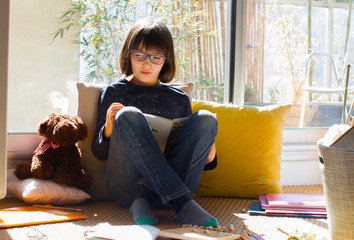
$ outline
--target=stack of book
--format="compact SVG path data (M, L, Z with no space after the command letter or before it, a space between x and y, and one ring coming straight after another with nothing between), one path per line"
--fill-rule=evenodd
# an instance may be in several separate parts
M251 215L260 215L279 216L307 217L327 218L327 215L324 195L308 194L274 194L270 193L265 196L260 196L258 201L253 202L248 212Z

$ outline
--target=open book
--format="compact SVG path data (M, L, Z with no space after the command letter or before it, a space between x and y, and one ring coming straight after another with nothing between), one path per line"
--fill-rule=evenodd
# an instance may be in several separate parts
M191 227L162 230L153 226L145 225L123 225L113 226L110 225L102 227L96 231L87 231L85 234L85 240L101 240L105 239L110 240L129 240L133 239L146 240L153 240L159 237L171 239L190 240L211 240L209 239L231 240L240 239L241 235L230 232L227 232L215 229L210 229L199 227Z
M331 147L345 149L350 150L354 150L354 130L353 132L354 126L352 126L345 132L335 141L329 146Z
M172 120L162 117L154 115L148 114L144 114L144 115L147 119L152 130L154 136L162 152L164 152L167 145L169 145L173 143L184 124L187 118L188 117L174 119Z

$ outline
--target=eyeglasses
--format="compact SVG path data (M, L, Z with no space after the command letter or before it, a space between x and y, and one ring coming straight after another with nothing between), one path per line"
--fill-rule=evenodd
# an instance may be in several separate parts
M151 63L154 64L159 65L163 63L165 61L166 57L161 55L152 55L144 53L138 51L130 50L131 53L134 60L140 62L146 61L145 60L148 56L149 58Z
M32 227L28 227L27 236L29 240L48 240L48 237L43 233L36 229Z

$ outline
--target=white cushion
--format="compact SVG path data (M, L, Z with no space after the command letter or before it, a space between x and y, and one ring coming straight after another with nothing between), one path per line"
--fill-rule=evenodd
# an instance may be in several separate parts
M92 178L92 182L90 187L87 191L91 196L93 200L110 200L109 194L106 189L104 185L104 179L107 162L98 160L93 154L91 150L91 146L93 139L97 121L98 109L97 111L98 101L101 92L105 85L94 84L84 83L77 83L78 95L78 112L77 114L88 127L88 137L82 141L78 141L78 146L81 152L82 156L81 164L85 170Z
M70 187L62 184L59 184L51 180L44 180L38 179L31 178L23 180L16 180L12 181L7 184L7 190L10 194L27 203L32 204L41 204L64 205L69 205L78 204L90 198L90 195L80 189L74 187Z

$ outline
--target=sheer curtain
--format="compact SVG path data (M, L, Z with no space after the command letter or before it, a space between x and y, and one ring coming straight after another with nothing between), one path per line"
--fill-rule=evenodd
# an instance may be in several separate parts
M1 4L0 13L0 76L0 137L0 198L3 198L6 194L6 166L7 158L6 153L7 147L7 83L8 59L9 20L9 0L3 0Z

